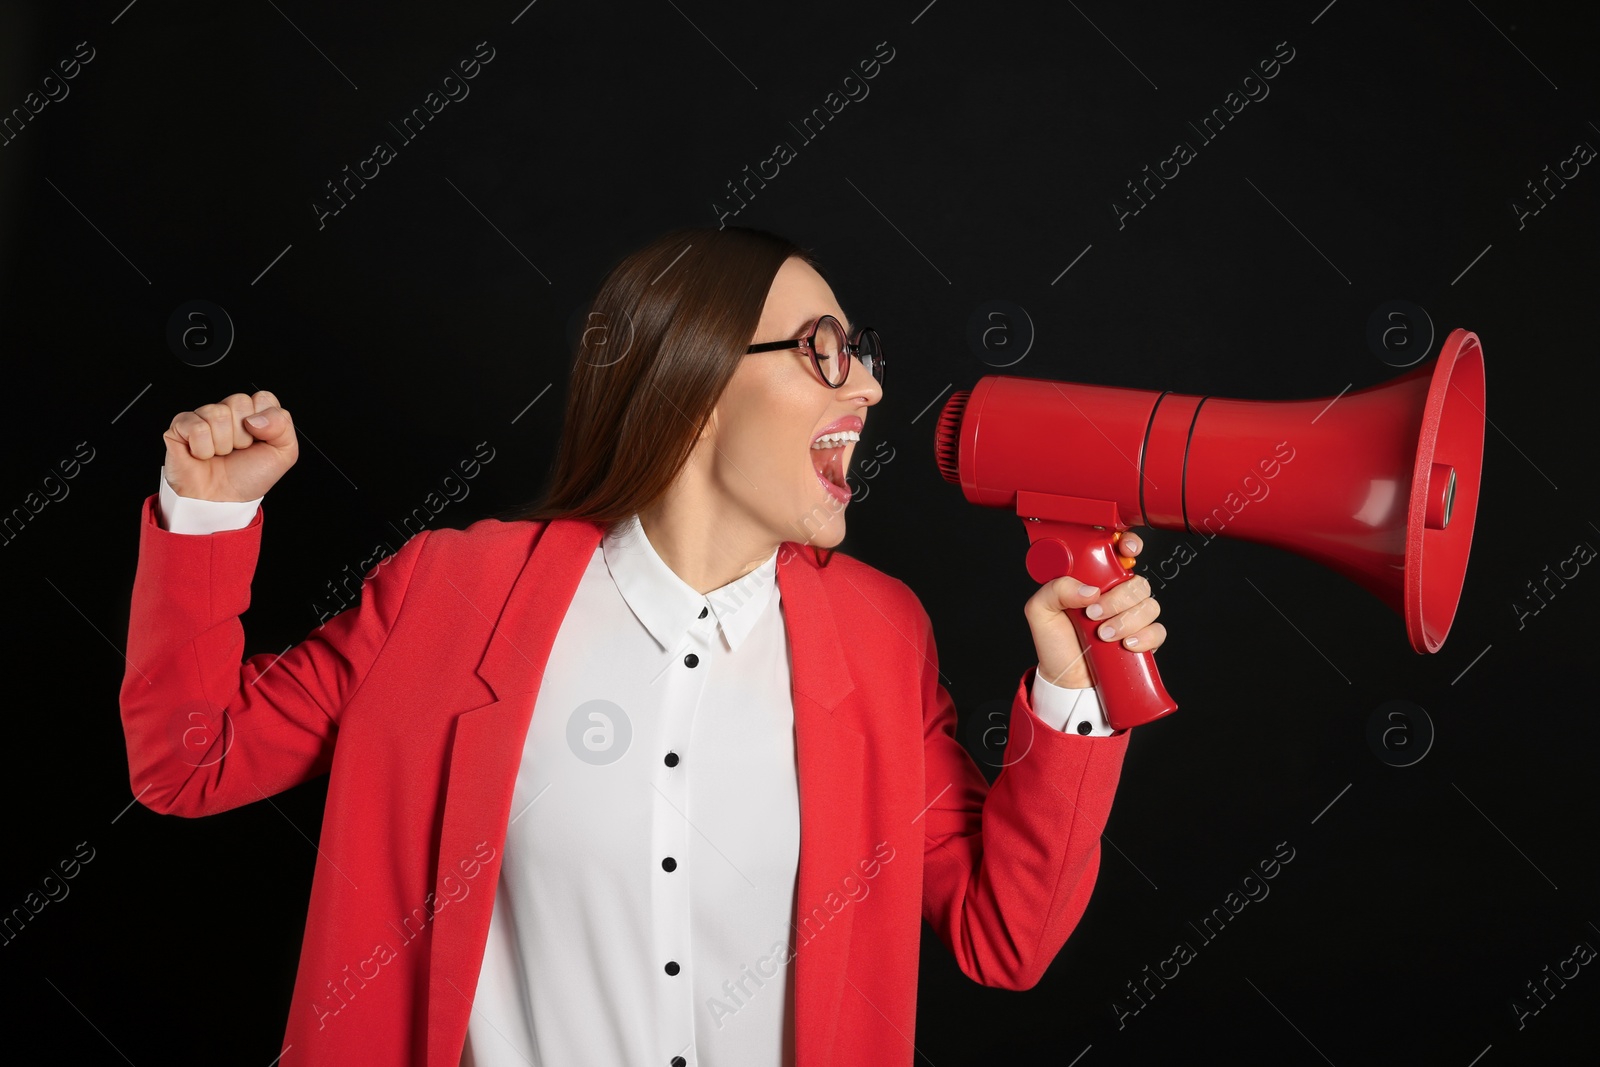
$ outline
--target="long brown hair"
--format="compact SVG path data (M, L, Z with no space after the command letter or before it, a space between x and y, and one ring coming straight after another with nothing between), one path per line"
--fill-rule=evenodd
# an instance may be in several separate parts
M540 499L497 516L506 521L584 518L609 527L651 504L669 489L690 455L719 398L751 342L774 277L787 258L798 257L822 273L809 252L788 240L763 230L734 226L721 229L683 228L670 231L623 258L608 274L593 300L572 357L562 433L549 481Z

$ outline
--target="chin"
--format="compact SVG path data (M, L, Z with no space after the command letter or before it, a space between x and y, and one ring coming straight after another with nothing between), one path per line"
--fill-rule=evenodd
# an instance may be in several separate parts
M845 519L842 511L832 518L828 525L816 534L809 543L815 547L827 549L835 548L842 542L845 532Z
M847 505L842 505L830 497L812 503L810 510L800 512L787 523L783 539L803 545L808 545L826 549L835 547L842 542L845 534Z

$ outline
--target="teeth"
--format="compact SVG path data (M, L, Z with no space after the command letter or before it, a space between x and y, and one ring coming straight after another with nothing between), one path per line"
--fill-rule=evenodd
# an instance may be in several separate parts
M821 436L814 441L811 447L815 449L836 447L845 443L860 440L860 434L854 431L842 431Z

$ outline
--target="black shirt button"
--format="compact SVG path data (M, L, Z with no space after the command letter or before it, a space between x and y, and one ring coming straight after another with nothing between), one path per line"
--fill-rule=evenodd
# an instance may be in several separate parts
M687 1060L681 1056L675 1056L670 1062L671 1067L686 1067Z
M703 618L707 617L708 611L708 607L703 607L698 617L703 619Z
M675 961L668 961L665 966L665 970L668 975L677 975L680 970L679 964Z
M693 653L690 653L685 656L684 661L685 665L691 668L697 666L699 659L697 655Z
M1079 735L1088 735L1092 729L1092 725L1088 720L1084 720L1077 725L1076 730Z
M662 866L665 871L670 872L674 871L677 865L676 860L671 856L663 858L662 862Z
M678 763L680 758L675 752L669 751L664 758L665 765L669 767L675 767Z

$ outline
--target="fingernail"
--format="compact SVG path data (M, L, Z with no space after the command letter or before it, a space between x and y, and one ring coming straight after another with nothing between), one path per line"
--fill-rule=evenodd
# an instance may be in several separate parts
M1115 628L1109 623L1100 628L1099 633L1102 638L1108 640L1115 636Z
M1139 644L1139 640L1135 637L1129 637L1125 642L1126 646L1131 648L1136 646Z
M259 428L263 427L268 424L268 420L266 416L257 414L244 418L245 422L254 427Z
M1099 590L1095 587L1086 584L1082 584L1079 589L1080 595L1087 597L1093 596L1097 594Z
M1099 619L1103 614L1103 610L1100 604L1092 604L1085 608L1085 615L1092 619Z

